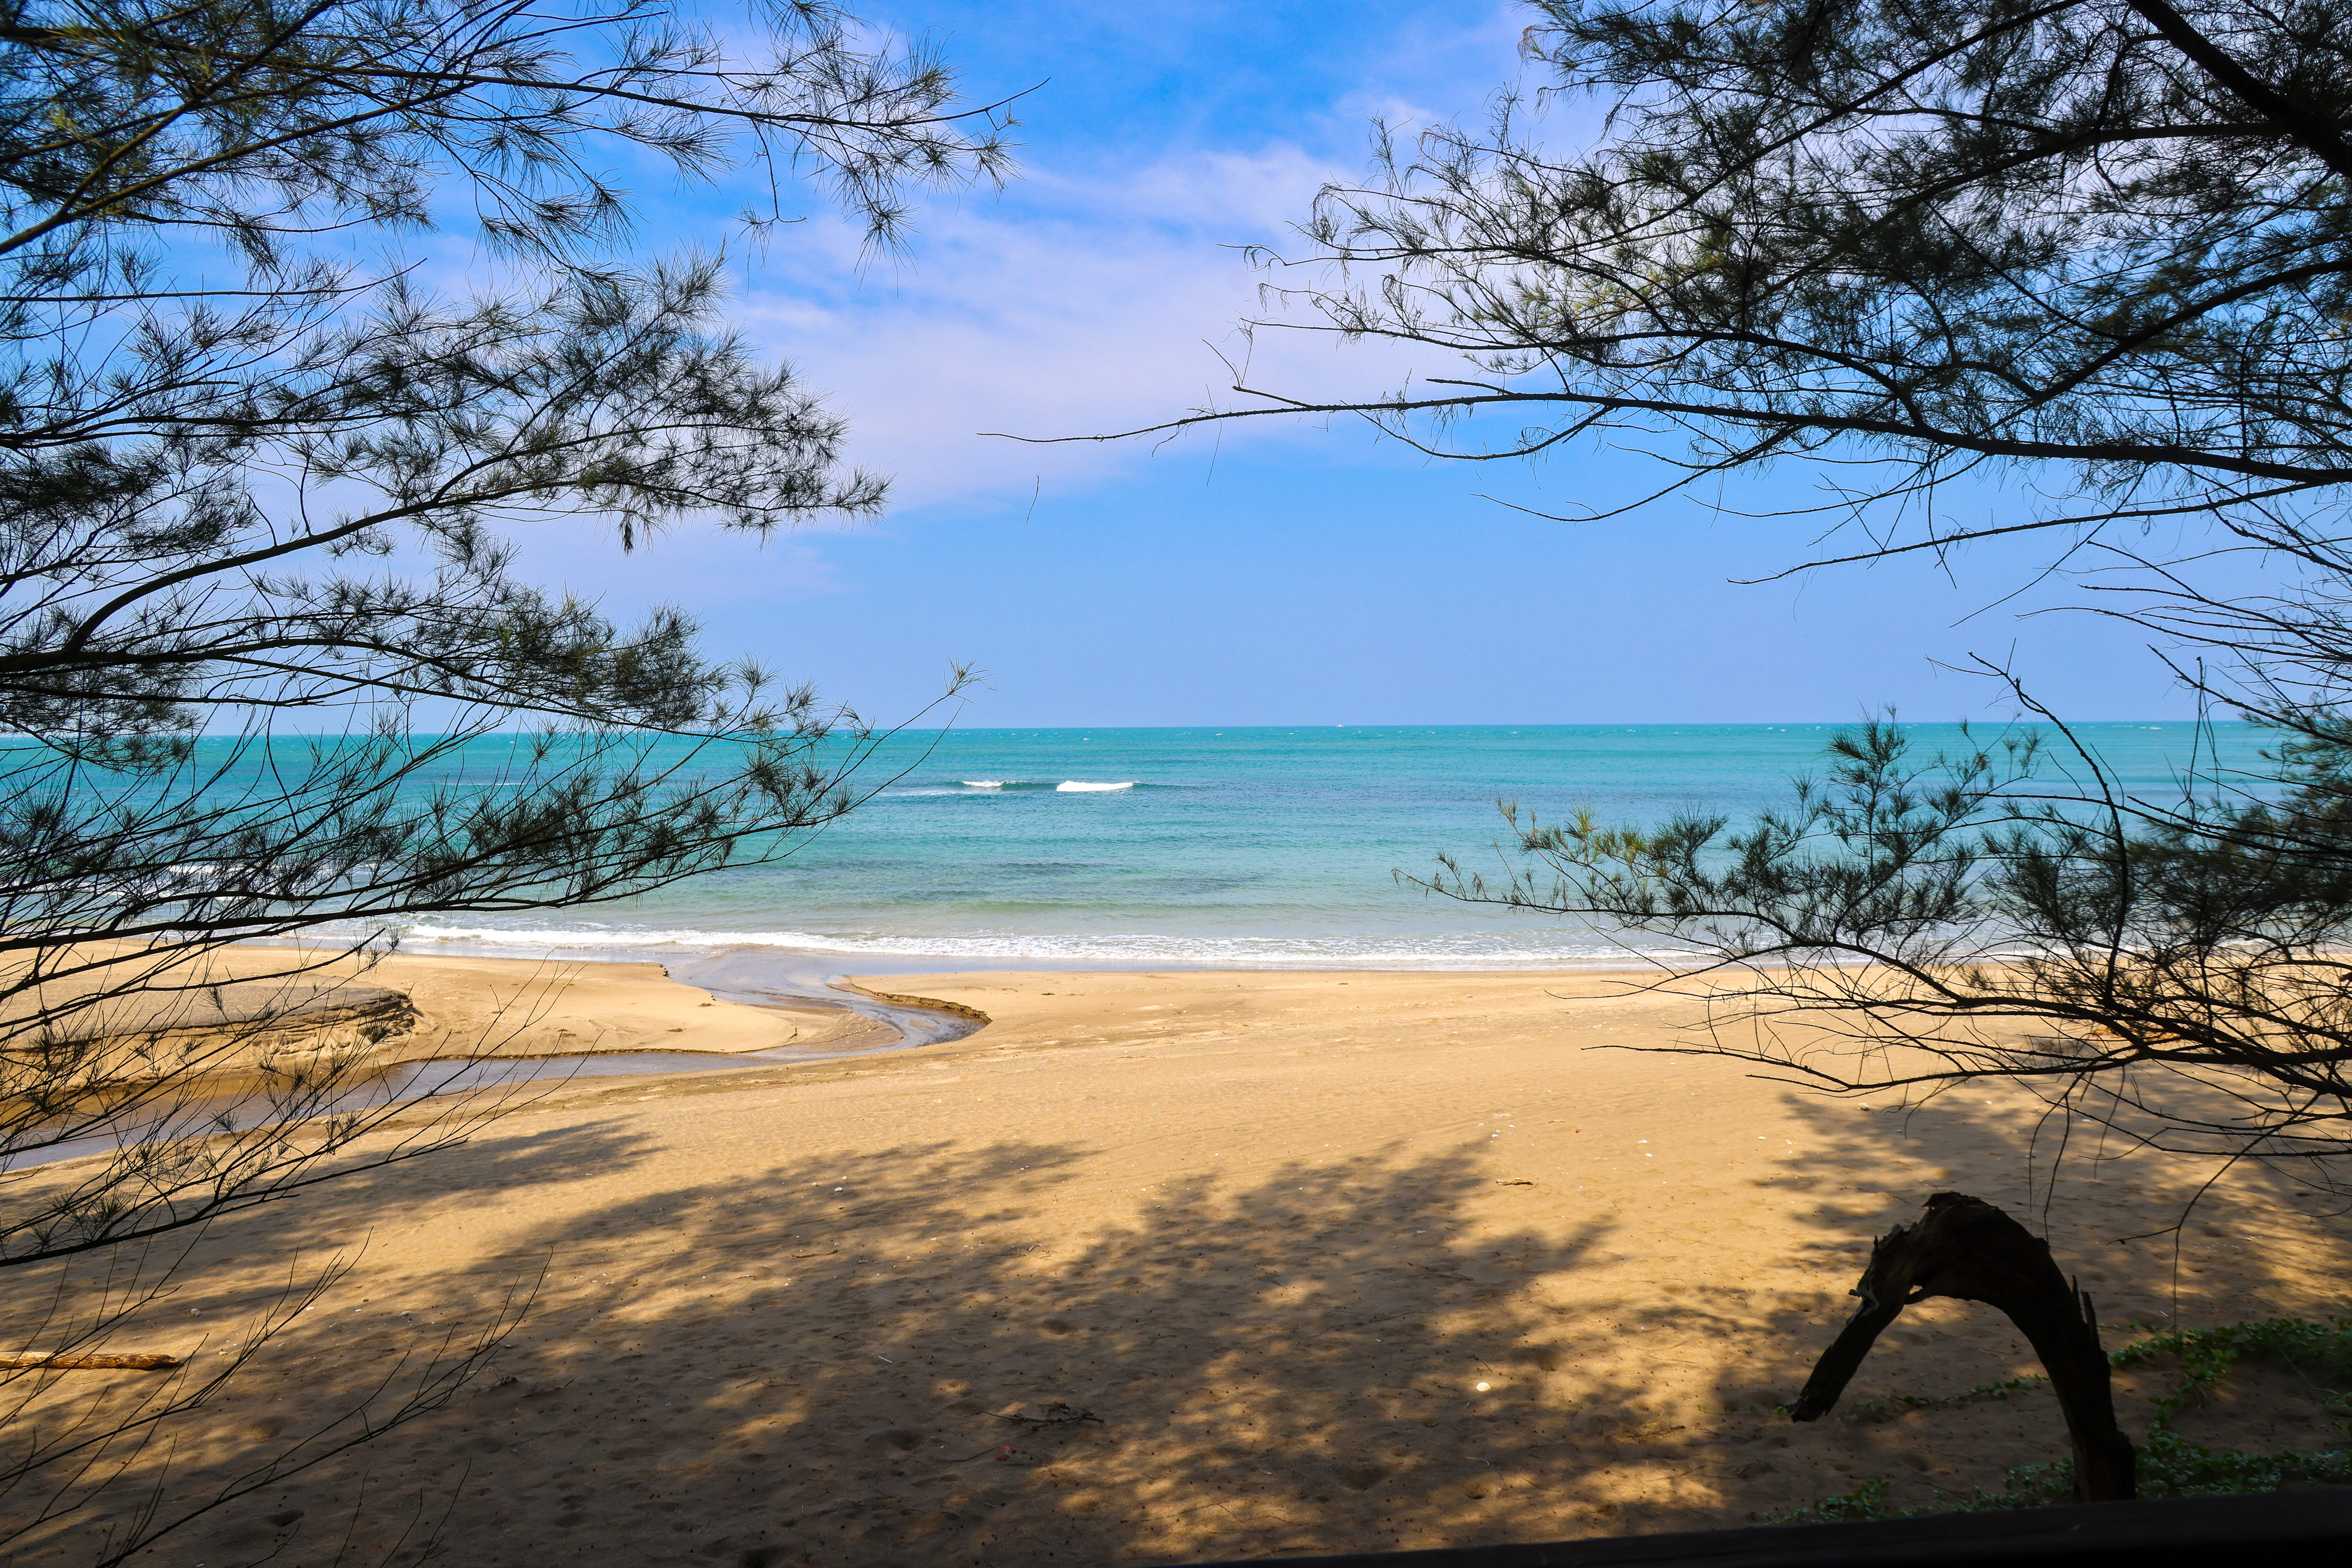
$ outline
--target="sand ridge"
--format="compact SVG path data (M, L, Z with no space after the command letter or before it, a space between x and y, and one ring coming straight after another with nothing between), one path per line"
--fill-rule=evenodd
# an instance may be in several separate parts
M824 1002L744 1004L677 983L659 963L536 963L524 960L395 954L366 972L367 980L404 988L425 1019L417 1042L437 1040L441 1050L484 1040L491 1054L511 1056L675 1051L730 1054L785 1050L857 1050L895 1043L897 1032L886 1024Z
M1138 1563L1551 1538L1737 1523L1885 1474L1912 1505L2064 1451L2048 1395L1927 1412L1873 1409L1874 1396L1951 1392L2031 1368L2030 1352L2001 1319L1956 1301L1906 1312L1831 1420L1799 1427L1771 1416L1834 1332L1871 1237L1948 1186L2038 1214L2112 1324L2343 1310L2347 1226L2264 1172L2232 1175L2174 1255L2168 1240L2118 1241L2162 1224L2210 1170L2144 1156L2071 1160L2053 1190L2026 1159L2038 1109L2021 1095L1987 1091L1907 1110L1793 1094L1723 1061L1587 1048L1669 1042L1690 1004L1621 994L1606 976L1193 972L894 976L863 984L985 1011L990 1026L950 1045L860 1059L571 1087L447 1155L360 1178L221 1228L138 1349L199 1350L268 1301L292 1268L357 1251L355 1270L184 1435L174 1489L188 1491L339 1410L385 1367L484 1323L514 1281L537 1281L537 1299L496 1369L445 1411L225 1512L154 1555L162 1563L280 1548L282 1563L329 1563L360 1510L357 1542L389 1546L425 1500L458 1563ZM2190 1435L2306 1448L2327 1439L2315 1404L2285 1396ZM2147 1377L2122 1391L2127 1426L2144 1417Z
M380 997L405 998L396 1026L364 1030L373 1061L686 1051L723 1054L873 1049L896 1043L898 1032L885 1023L819 999L748 1005L674 981L661 963L539 960L401 952L366 954L253 944L214 950L193 963L155 962L151 988L102 1003L68 1021L74 1034L106 1036L146 1032L193 1037L236 1029L222 1019L269 1019L263 1052L301 1043L309 1019L370 1006ZM45 988L53 1002L58 996L131 979L136 960ZM321 1030L320 1045L349 1048L359 1036ZM206 1062L207 1070L228 1071L252 1052Z

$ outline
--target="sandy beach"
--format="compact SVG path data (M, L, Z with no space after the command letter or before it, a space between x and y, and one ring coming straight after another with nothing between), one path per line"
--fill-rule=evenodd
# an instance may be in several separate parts
M1485 1542L1742 1524L1882 1475L1915 1507L2065 1451L2048 1394L1898 1413L1873 1400L1950 1393L2032 1369L2022 1340L1989 1310L1937 1301L1906 1313L1830 1420L1801 1427L1774 1416L1841 1322L1869 1239L1948 1187L2034 1214L2112 1325L2343 1312L2352 1228L2277 1175L2241 1170L2220 1183L2182 1235L2119 1240L2168 1226L2210 1167L2076 1143L2057 1176L2029 1160L2038 1107L2020 1093L1971 1092L1922 1107L1836 1103L1760 1081L1725 1061L1598 1048L1669 1043L1690 1004L1627 995L1606 975L1198 971L883 976L862 984L987 1015L962 1041L857 1058L581 1082L545 1093L460 1148L223 1223L195 1249L175 1291L113 1347L216 1357L295 1281L342 1258L351 1270L179 1434L164 1502L211 1493L482 1330L519 1291L530 1303L490 1367L442 1410L213 1514L142 1560L161 1563L404 1561L434 1532L450 1563L1132 1563ZM823 1019L749 1019L648 966L589 967L541 1011L534 1040L726 1051ZM2331 1437L2315 1403L2284 1376L2181 1423L2197 1440L2315 1448ZM376 975L444 1023L476 1016L513 976L488 960L406 958ZM58 1281L56 1271L6 1281L9 1343L26 1343ZM131 1374L61 1379L55 1416L137 1392ZM85 1561L94 1525L67 1521L25 1563ZM110 1507L126 1512L165 1459L160 1445L138 1458ZM2162 1375L2123 1380L2127 1429Z
M748 1005L673 981L661 963L592 962L238 946L214 951L194 965L120 961L122 946L94 944L87 950L119 961L90 965L89 973L41 988L48 1006L79 993L124 988L142 974L152 976L146 989L103 1000L67 1022L77 1035L163 1045L161 1061L209 1073L236 1072L275 1051L362 1048L375 1065L434 1059L693 1051L713 1053L856 1051L892 1044L897 1031L835 1005ZM231 1040L229 1051L208 1050L207 1040Z

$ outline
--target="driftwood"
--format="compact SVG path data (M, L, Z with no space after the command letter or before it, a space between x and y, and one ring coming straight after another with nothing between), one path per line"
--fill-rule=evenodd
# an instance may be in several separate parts
M2072 1441L2078 1501L2122 1500L2134 1497L2135 1452L2115 1420L2108 1363L2100 1344L2092 1300L2061 1275L2047 1245L1992 1204L1958 1193L1937 1193L1928 1199L1921 1219L1879 1239L1853 1294L1863 1302L1819 1362L1790 1414L1798 1421L1813 1421L1830 1410L1877 1338L1906 1305L1937 1295L1983 1302L2003 1311L2033 1345L2057 1394Z
M57 1370L121 1370L162 1371L177 1370L182 1364L181 1359L170 1355L141 1354L74 1354L35 1352L0 1353L0 1369L32 1368Z

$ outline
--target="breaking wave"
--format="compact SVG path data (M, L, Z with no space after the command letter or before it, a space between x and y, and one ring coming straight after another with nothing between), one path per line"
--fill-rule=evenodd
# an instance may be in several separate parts
M1056 967L1095 964L1168 964L1224 967L1586 967L1696 956L1677 948L1622 946L1596 934L1560 932L1552 941L1532 940L1528 932L1402 936L1180 936L1149 933L899 935L553 925L503 927L415 925L402 931L403 947L436 944L538 953L552 950L637 952L651 948L709 951L738 947L780 948L828 956L1024 960Z

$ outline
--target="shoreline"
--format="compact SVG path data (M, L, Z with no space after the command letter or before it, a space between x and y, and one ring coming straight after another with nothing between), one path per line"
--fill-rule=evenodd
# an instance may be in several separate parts
M1133 933L1115 935L1041 934L1031 937L904 936L875 939L904 946L816 946L767 939L761 933L712 931L684 941L667 935L631 941L623 934L563 933L561 941L518 932L511 940L479 932L446 937L415 932L404 934L400 952L557 961L701 963L717 958L761 959L776 973L803 983L843 973L961 973L1059 970L1356 970L1384 973L1533 972L1633 969L1664 965L1688 950L1581 949L1554 953L1489 955L1419 951L1399 956L1354 950L1286 954L1281 947L1321 940L1247 936L1183 938ZM1168 944L1186 951L1139 953L1118 950L1121 943ZM1015 950L958 951L982 942ZM1242 945L1233 951L1201 950L1218 942ZM1103 944L1076 950L1052 950L1071 944ZM1445 937L1432 932L1426 940L1442 947ZM1252 950L1260 945L1276 946L1273 955Z

